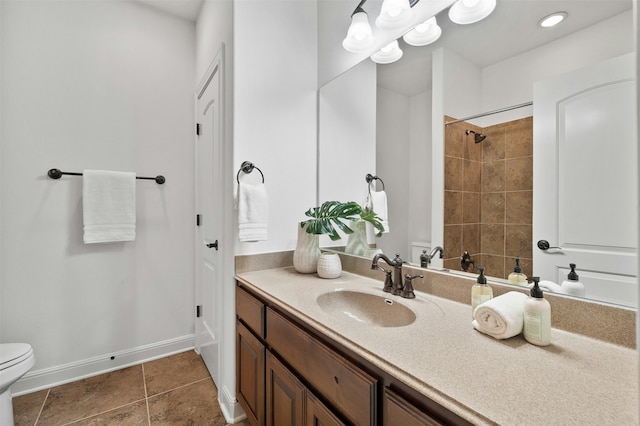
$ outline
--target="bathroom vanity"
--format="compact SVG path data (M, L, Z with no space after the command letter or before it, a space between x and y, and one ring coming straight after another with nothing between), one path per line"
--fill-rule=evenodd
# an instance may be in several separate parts
M470 306L418 290L416 299L405 299L382 292L382 281L346 272L338 279L324 280L313 274L300 274L290 267L285 267L237 273L237 396L252 425L349 424L367 425L496 424L508 425L565 424L638 424L637 352L632 349L557 329L552 329L552 344L546 348L529 345L521 335L501 342L472 329Z

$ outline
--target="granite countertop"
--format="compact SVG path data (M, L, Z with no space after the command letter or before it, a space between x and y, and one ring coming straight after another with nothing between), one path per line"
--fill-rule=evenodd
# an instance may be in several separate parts
M381 281L346 272L339 278L331 280L320 279L316 274L300 274L290 267L238 273L236 278L264 299L277 304L285 311L308 324L448 409L475 424L526 425L639 425L638 400L638 354L635 350L552 328L552 344L546 347L531 346L521 335L505 340L497 340L472 329L471 306L417 291L415 299L405 299L382 292ZM382 296L411 308L416 314L416 321L403 327L382 327L362 323L344 316L327 314L315 301L319 295L337 289L348 289Z

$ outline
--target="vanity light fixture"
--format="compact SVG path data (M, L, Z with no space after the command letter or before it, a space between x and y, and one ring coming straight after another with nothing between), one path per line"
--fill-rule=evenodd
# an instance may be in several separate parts
M449 10L449 17L451 21L457 24L463 24L463 25L475 23L485 18L492 13L496 6L496 0L459 0L451 6Z
M538 22L538 26L545 28L553 27L563 21L568 17L568 12L557 12L547 16L543 18Z
M406 43L415 46L425 46L438 40L441 35L442 31L437 22L435 16L418 25L413 29L404 35L403 38Z
M388 64L396 61L400 59L403 55L403 51L399 47L398 41L395 40L370 57L374 63L383 64Z
M362 4L367 0L363 0L354 11L351 17L352 21L348 31L347 36L343 41L343 47L348 51L354 53L358 53L366 50L373 46L375 40L374 39L368 19L367 13L362 8Z
M384 0L381 7L381 11L375 22L377 27L391 30L404 28L411 21L414 16L414 12L412 8L409 0Z

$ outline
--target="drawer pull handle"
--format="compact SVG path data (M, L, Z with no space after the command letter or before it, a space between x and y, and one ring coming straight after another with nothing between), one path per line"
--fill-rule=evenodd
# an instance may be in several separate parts
M334 376L334 380L336 384L339 384L339 380L337 376Z

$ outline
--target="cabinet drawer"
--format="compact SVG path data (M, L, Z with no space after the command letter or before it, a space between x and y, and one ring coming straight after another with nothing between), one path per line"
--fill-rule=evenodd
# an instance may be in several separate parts
M236 313L238 318L252 331L263 340L265 336L265 328L264 324L265 314L265 305L260 301L244 290L239 287L236 287Z
M271 309L267 308L266 318L267 328L266 340L269 346L296 371L304 377L310 387L319 393L350 422L357 425L373 425L376 421L376 400L377 380L328 348L324 344Z
M383 426L399 425L408 426L441 426L443 424L419 409L405 399L388 388L385 388L384 392L383 407Z

